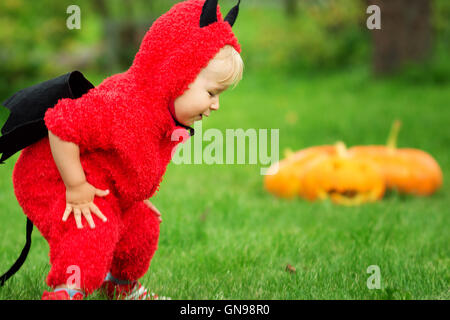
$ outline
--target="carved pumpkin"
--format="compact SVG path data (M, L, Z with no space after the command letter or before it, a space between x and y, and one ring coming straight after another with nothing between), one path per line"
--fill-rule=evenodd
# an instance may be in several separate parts
M323 155L331 155L336 153L336 146L324 145L322 146L316 146L307 148L294 153L291 151L286 152L286 158L275 164L270 167L264 179L264 188L268 191L282 198L289 198L291 199L299 195L303 194L303 190L301 178L305 171L307 170L314 160Z
M356 146L349 149L349 153L356 158L369 159L375 162L379 165L384 177L387 189L397 189L399 192L420 195L429 195L439 189L443 180L441 168L431 155L421 150L409 148L397 148L396 143L401 124L398 120L393 125L386 146L375 145L373 146Z
M367 202L372 202L382 198L385 190L385 186L383 177L377 165L369 160L365 160L361 158L355 158L349 155L341 142L338 146L338 153L316 160L301 177L304 192L303 196L309 200L324 199L330 198L335 203L346 205L358 205Z

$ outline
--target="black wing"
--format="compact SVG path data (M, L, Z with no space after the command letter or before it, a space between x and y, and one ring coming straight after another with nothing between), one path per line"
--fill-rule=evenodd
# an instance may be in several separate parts
M59 99L66 98L77 99L94 87L79 71L74 71L58 77L32 86L21 90L17 92L2 104L10 110L10 115L1 130L2 135L0 138L0 153L2 153L0 160L1 163L22 149L34 143L47 136L48 132L44 120L44 116L46 111L57 103Z

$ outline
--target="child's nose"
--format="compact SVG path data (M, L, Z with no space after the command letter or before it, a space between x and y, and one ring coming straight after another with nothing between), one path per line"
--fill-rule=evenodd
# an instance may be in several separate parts
M218 110L220 105L219 104L219 100L217 97L217 100L211 105L211 109L214 110Z

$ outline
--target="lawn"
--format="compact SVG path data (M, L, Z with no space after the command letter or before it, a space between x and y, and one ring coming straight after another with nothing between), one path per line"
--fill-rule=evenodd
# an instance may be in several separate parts
M311 203L299 199L291 201L277 199L263 190L260 172L261 165L174 165L169 166L160 190L152 200L162 213L160 243L150 268L142 282L155 292L178 299L449 299L450 225L449 210L450 188L446 180L450 173L450 133L448 129L450 92L447 85L424 81L418 83L399 77L386 80L372 78L366 67L332 73L298 77L269 74L254 71L246 74L241 84L233 90L223 94L220 110L204 121L203 130L216 127L224 133L226 129L279 128L280 152L289 147L295 150L313 145L333 143L341 139L349 145L384 143L393 120L400 119L403 124L398 146L420 148L432 154L440 164L444 173L444 187L431 197L421 198L389 193L382 201L357 207L340 207L327 202ZM0 166L0 235L0 272L4 272L15 261L24 243L25 231L25 218L14 196L11 179L12 170L18 154ZM31 252L22 269L0 289L0 299L39 299L43 291L48 289L44 281L49 268L47 243L35 228ZM369 290L366 284L370 274L365 270L372 265L380 266L381 289ZM295 272L285 271L288 264L295 268ZM103 299L102 295L95 293L91 299Z

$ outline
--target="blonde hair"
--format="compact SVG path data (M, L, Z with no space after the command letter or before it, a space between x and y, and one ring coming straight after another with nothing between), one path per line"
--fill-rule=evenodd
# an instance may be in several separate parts
M218 78L218 83L222 85L227 87L231 85L236 86L242 78L243 76L244 63L239 53L230 45L225 45L215 56L204 70L211 73L215 74Z

